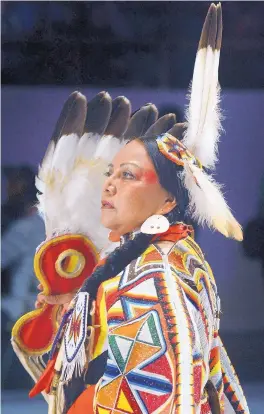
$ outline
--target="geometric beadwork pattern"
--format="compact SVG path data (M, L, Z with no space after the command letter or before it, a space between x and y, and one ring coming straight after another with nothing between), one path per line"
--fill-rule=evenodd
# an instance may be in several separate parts
M128 320L136 318L143 314L144 314L156 304L158 303L157 291L156 290L153 278L145 280L142 278L139 284L133 287L121 295L120 296L119 300L114 303L110 308L108 312L108 325L110 329L115 326L123 323Z
M104 284L104 291L107 313L108 337L108 356L107 365L95 398L97 414L143 414L153 413L172 414L211 413L205 385L210 378L219 399L221 414L225 412L225 395L236 413L249 413L241 388L219 338L217 321L219 317L219 309L217 305L217 290L212 272L199 247L191 238L187 237L176 243L168 255L166 264L158 247L152 244L139 258L135 260L115 279Z
M157 310L153 310L134 320L112 329L109 335L109 356L105 373L97 397L97 407L98 413L108 410L112 413L116 412L129 413L151 413L158 409L170 396L173 388L172 381L171 368L166 357L166 343L164 339Z

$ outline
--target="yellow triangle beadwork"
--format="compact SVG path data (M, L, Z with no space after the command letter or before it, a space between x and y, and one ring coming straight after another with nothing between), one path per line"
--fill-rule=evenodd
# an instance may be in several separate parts
M130 405L123 391L121 390L117 404L117 408L120 409L121 409L129 413L133 413L132 407Z

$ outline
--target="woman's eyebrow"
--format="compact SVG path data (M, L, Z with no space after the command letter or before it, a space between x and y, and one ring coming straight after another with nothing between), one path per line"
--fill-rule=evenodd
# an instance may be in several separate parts
M133 162L128 162L120 164L120 167L122 167L126 165L131 165L135 166L140 169L142 169L140 166Z

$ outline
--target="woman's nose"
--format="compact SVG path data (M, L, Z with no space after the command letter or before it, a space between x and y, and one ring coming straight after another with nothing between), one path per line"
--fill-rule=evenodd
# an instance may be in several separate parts
M116 186L111 182L107 184L105 188L105 190L108 194L112 196L116 194Z

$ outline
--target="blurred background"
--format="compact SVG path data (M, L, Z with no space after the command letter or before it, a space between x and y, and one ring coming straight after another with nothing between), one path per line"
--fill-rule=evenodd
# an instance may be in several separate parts
M45 151L63 103L72 91L79 90L89 98L101 90L106 90L114 97L122 94L130 99L134 110L148 102L154 102L162 113L175 111L178 121L183 121L188 86L191 79L196 51L202 27L210 2L158 1L137 2L37 1L1 1L2 53L2 200L1 216L2 248L1 276L2 294L2 413L46 413L45 403L40 399L28 402L27 393L31 386L31 381L20 365L10 346L10 332L15 319L33 307L37 283L32 270L34 251L44 238L44 226L34 207L35 200L34 175ZM219 146L220 162L216 172L217 179L225 185L225 193L231 207L246 232L244 242L240 244L204 229L197 229L196 237L213 269L222 301L221 335L240 378L253 414L264 413L264 126L264 2L222 2L224 27L220 66L220 81L222 89L222 106L225 118L223 125L225 130Z

